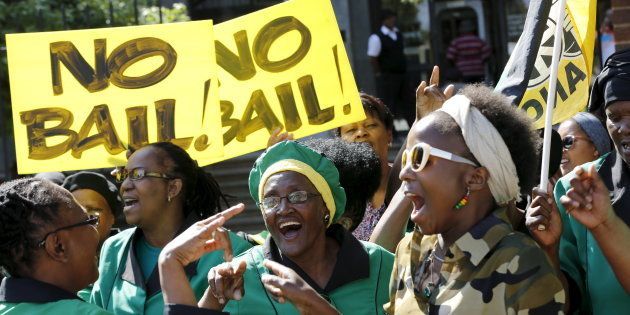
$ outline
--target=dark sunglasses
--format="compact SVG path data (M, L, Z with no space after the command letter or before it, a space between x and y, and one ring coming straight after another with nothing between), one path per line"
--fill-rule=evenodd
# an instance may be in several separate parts
M142 179L146 177L150 177L168 179L166 180L174 179L174 177L168 175L163 173L155 172L147 172L144 168L135 168L130 170L123 168L113 170L111 173L115 178L118 183L122 183L126 178L128 178L133 181L137 181Z
M91 225L96 228L98 226L99 222L99 216L93 215L88 215L88 219L84 221L74 224L58 228L46 234L38 244L39 247L44 247L47 237L62 230L70 229L86 225Z
M562 139L562 148L568 150L572 148L576 141L577 140L585 140L590 142L589 138L575 136L571 135L568 135L563 138Z
M411 165L411 169L415 172L420 172L425 166L428 160L431 155L441 158L460 163L468 164L478 168L476 163L458 155L442 150L432 147L426 143L418 143L409 150L405 150L402 155L402 167L404 168L408 163Z

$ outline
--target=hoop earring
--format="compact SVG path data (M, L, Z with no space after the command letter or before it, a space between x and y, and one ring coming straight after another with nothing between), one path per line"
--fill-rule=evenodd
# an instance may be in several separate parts
M465 206L466 206L469 200L470 192L470 190L468 186L467 189L466 193L463 198L459 200L455 206L453 207L455 210L459 210Z

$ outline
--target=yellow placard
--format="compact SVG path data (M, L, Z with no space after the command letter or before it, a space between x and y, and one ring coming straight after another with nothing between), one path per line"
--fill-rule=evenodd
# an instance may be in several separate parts
M219 93L222 116L224 154L218 161L255 151L265 147L271 131L279 126L290 132L297 138L328 130L342 125L364 119L365 116L330 0L291 0L215 26L217 61L220 87Z
M8 58L18 170L19 174L107 167L125 164L127 147L136 148L148 143L160 141L171 141L183 147L202 164L206 164L216 156L222 154L221 122L218 100L213 30L211 21L192 22L115 28L7 35Z
M559 63L558 72L557 92L556 103L553 115L553 125L570 118L576 113L585 109L589 99L590 83L594 50L596 1L590 0L567 1L566 15L563 22L564 30L562 55ZM559 0L551 8L547 22L547 28L544 33L534 67L535 67L521 102L519 106L529 114L534 120L534 127L539 128L544 128L544 115L549 86L550 68L552 57L555 22L551 17L555 17L559 8Z

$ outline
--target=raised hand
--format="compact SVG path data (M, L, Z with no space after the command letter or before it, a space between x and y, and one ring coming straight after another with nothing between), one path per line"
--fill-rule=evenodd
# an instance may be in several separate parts
M212 296L222 307L230 300L239 300L244 296L243 281L243 275L246 269L246 262L242 260L239 262L225 262L211 269L208 274L209 290Z
M273 274L266 274L262 276L262 281L266 290L273 295L277 302L284 303L288 300L299 310L301 314L310 314L315 313L320 314L338 314L337 310L333 307L324 299L311 287L293 270L276 262L265 260L263 263L265 267L269 269Z
M442 104L452 96L454 92L454 85L448 85L442 93L439 88L439 66L434 66L430 79L429 84L424 81L421 82L416 91L416 121L436 110L441 108Z
M286 140L293 140L294 138L292 133L286 132L280 132L283 130L280 128L276 128L271 133L267 143L267 147L269 147L273 146L273 145Z
M576 176L570 181L572 188L567 191L566 195L561 197L560 201L571 216L591 231L610 220L615 216L610 200L609 191L597 172L594 165L591 165L587 172L582 167L576 167L575 172Z
M602 252L623 288L630 294L630 253L627 249L627 245L630 241L630 227L616 215L612 207L608 189L597 172L593 164L586 171L579 167L575 169L576 177L570 183L572 187L560 200L571 216L590 230Z
M197 260L203 255L210 252L218 250L224 250L224 258L231 261L232 255L232 250L230 240L227 231L220 227L226 221L245 210L243 204L239 204L206 219L196 222L166 245L162 251L161 255L163 260L175 260L181 264L181 266L185 266L192 262Z
M533 188L532 193L533 201L526 210L526 219L525 223L531 234L538 244L544 249L548 249L557 250L562 232L562 224L559 211L551 194L537 188Z
M178 304L193 306L197 305L197 301L188 279L184 271L184 267L190 263L197 260L204 254L213 251L223 249L225 260L231 260L232 256L232 251L231 246L227 232L220 228L225 222L234 216L243 211L244 205L240 204L222 212L203 220L199 221L191 226L175 238L165 246L159 256L158 265L160 276L160 283L162 290L164 302Z

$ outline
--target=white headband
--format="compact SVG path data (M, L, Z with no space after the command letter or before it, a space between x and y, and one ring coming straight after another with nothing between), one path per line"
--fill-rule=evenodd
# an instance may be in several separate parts
M440 110L450 115L456 122L459 126L466 144L471 152L480 164L486 168L490 174L488 185L495 200L499 205L503 205L512 200L520 201L520 190L516 168L507 146L498 131L478 109L470 105L470 99L463 95L456 95L445 102Z

